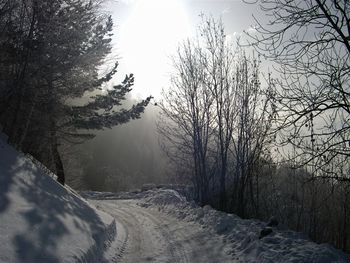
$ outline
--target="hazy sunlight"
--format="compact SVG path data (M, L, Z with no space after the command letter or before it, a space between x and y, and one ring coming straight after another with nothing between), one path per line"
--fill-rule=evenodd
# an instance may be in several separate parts
M133 3L134 7L129 17L121 29L121 47L120 54L122 58L122 62L127 70L135 74L135 82L134 95L144 97L151 94L155 96L159 95L162 87L168 83L168 76L163 74L165 68L167 73L170 69L170 60L168 58L175 50L178 43L189 35L191 30L187 14L182 1L176 0L138 0Z

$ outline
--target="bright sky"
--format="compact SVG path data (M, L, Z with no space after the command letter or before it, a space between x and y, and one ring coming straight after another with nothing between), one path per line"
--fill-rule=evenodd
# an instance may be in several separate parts
M170 57L176 50L177 45L186 38L195 36L196 29L200 21L199 14L212 15L218 18L221 16L225 25L227 35L239 34L248 29L254 24L252 13L256 14L257 6L244 4L241 0L125 0L120 0L118 1L111 1L108 7L108 11L112 14L115 26L114 45L114 53L118 56L120 66L118 75L119 79L123 78L127 73L134 73L135 77L135 84L132 95L137 98L144 98L151 95L159 99L161 90L169 86L169 74L172 70Z

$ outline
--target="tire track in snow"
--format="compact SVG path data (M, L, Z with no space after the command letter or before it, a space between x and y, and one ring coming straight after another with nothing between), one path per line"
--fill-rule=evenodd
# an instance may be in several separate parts
M145 217L150 219L154 223L155 227L154 229L160 232L161 232L162 236L166 239L168 243L167 248L171 254L171 258L168 262L189 262L183 246L181 242L178 242L178 240L175 240L174 235L167 226L169 225L165 222L167 221L162 221L160 218L156 217L144 209L140 207L136 206L135 208L137 209L138 213L140 213Z
M129 201L92 201L101 209L115 217L119 224L119 228L117 227L118 235L122 234L122 237L116 237L119 241L120 247L116 252L118 261L125 262L169 262L173 263L180 262L189 262L187 258L185 250L181 243L174 239L174 236L168 231L167 224L146 211L146 209L138 206L134 203Z
M106 252L105 251L107 258L108 258L112 261L111 262L117 263L121 261L124 255L126 249L128 245L129 234L128 229L124 227L124 225L119 222L120 221L115 220L116 227L116 231L117 235L116 238ZM101 205L97 203L96 208L98 209L108 213L105 206L101 207Z

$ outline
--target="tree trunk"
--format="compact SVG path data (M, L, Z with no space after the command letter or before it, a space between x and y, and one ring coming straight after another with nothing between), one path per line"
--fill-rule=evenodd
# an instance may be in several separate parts
M21 57L19 65L19 70L18 75L15 80L15 84L14 88L13 88L18 95L19 96L15 104L14 113L14 117L11 124L9 128L10 129L9 133L10 137L9 138L9 142L15 145L19 146L18 143L19 142L21 133L20 128L20 118L22 113L23 115L22 108L24 103L26 86L25 85L25 79L27 74L27 70L29 62L29 59L31 55L31 47L26 47L25 53L23 50L23 57ZM34 26L36 22L36 13L37 12L33 11L30 27L28 34L26 38L27 42L33 38L34 30Z
M54 138L52 144L52 151L55 168L57 177L57 181L63 185L65 184L65 177L63 165L58 149L57 138Z
M57 181L61 184L64 185L65 183L65 175L63 165L60 154L58 150L58 146L59 146L56 133L56 127L54 121L51 121L51 139L50 137L51 142L51 146L52 156L57 177Z

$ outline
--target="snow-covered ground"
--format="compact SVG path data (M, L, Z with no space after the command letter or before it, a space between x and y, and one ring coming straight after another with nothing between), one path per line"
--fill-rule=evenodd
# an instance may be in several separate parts
M162 212L157 209L151 209L141 206L137 200L129 199L130 200L106 201L93 201L97 206L107 212L112 214L120 224L118 231L124 233L118 237L120 246L116 252L121 262L126 262L130 263L139 262L156 262L160 263L171 262L232 262L232 260L225 249L221 237L210 233L197 224L192 222L186 222Z
M256 220L244 220L234 215L217 211L208 206L200 207L193 202L189 202L176 191L167 189L155 189L142 192L113 194L113 193L86 192L82 194L101 209L113 215L120 224L124 234L119 240L120 248L118 255L121 262L296 262L317 262L321 263L338 262L350 262L350 256L326 244L317 245L309 240L302 234L272 226L272 233L259 239L262 230L266 228L266 223Z
M234 215L216 211L208 206L200 207L185 198L187 190L176 187L172 189L156 188L152 185L145 186L143 190L125 193L110 193L88 192L81 193L86 199L82 198L70 188L61 186L27 156L18 152L4 142L0 133L0 262L10 263L71 262L191 262L316 262L324 263L333 262L350 262L350 256L325 244L318 245L310 241L301 234L275 227L267 228L265 223L255 220L243 220ZM261 231L266 229L272 232L261 238Z
M18 262L29 263L47 262L51 263L62 262L109 262L112 258L106 253L106 249L112 242L116 235L116 225L112 216L95 209L71 189L62 187L26 156L16 151L4 142L4 138L0 138L0 263L14 263ZM0 137L5 137L1 133Z

